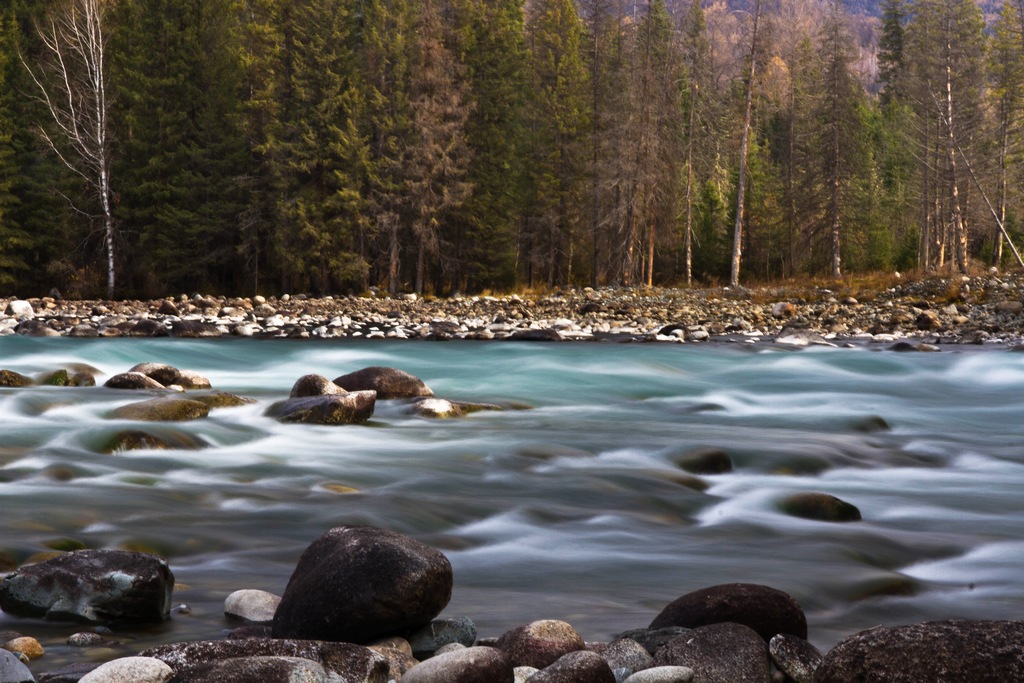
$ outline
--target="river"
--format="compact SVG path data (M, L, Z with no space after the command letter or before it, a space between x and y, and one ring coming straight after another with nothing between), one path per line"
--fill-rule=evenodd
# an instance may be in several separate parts
M520 623L547 617L569 621L590 641L648 624L666 603L691 590L726 582L764 583L792 594L807 612L810 640L824 650L849 633L875 626L948 618L1021 618L1024 614L1024 354L1001 351L885 352L873 348L784 351L767 345L553 344L459 342L91 340L0 338L0 367L31 374L79 362L100 370L99 383L141 361L155 361L201 372L219 389L258 399L252 406L216 410L205 420L173 425L143 425L107 418L112 408L140 399L139 394L100 387L0 389L0 555L19 563L65 538L89 547L142 547L166 556L178 582L174 603L188 605L160 627L118 633L125 654L166 641L219 637L231 626L222 615L223 600L233 589L256 588L281 593L302 550L323 531L341 524L374 524L411 535L444 551L454 567L455 589L445 616L471 616L483 636L495 636ZM391 365L419 375L442 397L499 403L515 408L438 422L408 415L401 402L382 402L367 425L335 427L279 424L262 413L304 373L336 376L370 365ZM859 507L863 521L841 524L793 518L778 510L781 498L802 490L830 493ZM81 626L35 622L0 614L0 627L38 636L51 653L33 667L40 670L86 655L60 644ZM97 445L118 430L141 427L203 447L102 454ZM734 472L694 477L679 469L677 458L699 447L722 448L733 458ZM874 430L880 416L891 428Z

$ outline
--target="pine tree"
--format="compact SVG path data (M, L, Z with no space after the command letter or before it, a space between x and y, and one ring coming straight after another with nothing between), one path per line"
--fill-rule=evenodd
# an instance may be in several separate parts
M994 100L995 126L995 140L997 164L997 189L995 201L998 222L1006 227L1012 184L1012 167L1020 164L1021 145L1024 140L1024 10L1024 4L1017 4L1010 0L1005 0L993 32L992 49L989 58L989 71L992 85L991 96ZM998 266L1003 256L1004 236L997 226L994 242L993 262ZM1021 196L1018 191L1016 198L1019 202Z
M527 267L526 279L531 285L539 279L550 287L573 280L572 269L581 220L582 171L584 167L588 104L587 70L583 58L583 26L571 0L544 0L537 3L528 19L528 38L532 66L533 96L530 101L529 134L531 144L531 202L533 209L527 219L521 244Z
M283 7L283 41L275 110L278 119L269 126L269 140L262 149L272 181L278 225L274 235L275 252L282 269L285 288L308 288L321 293L363 283L368 267L359 252L363 226L361 219L364 203L361 192L365 174L366 142L358 127L364 101L354 57L356 53L355 25L346 0L306 0Z
M127 227L138 235L137 254L140 287L150 292L207 287L224 290L237 288L244 270L238 266L239 220L246 202L240 181L247 161L241 122L242 67L237 20L239 7L234 0L123 0L117 4L116 63L124 162L121 168L121 206Z
M454 282L471 290L483 287L511 287L515 279L515 234L524 205L525 147L523 140L528 67L524 31L523 0L461 0L458 20L457 49L469 90L470 110L465 125L466 144L472 151L464 180L473 186L473 192L459 208L451 212L451 247L455 262L449 264Z
M20 252L28 243L28 238L16 223L10 211L18 201L12 191L19 171L13 142L16 123L10 105L13 76L15 65L16 26L13 11L9 9L0 16L0 286L9 286L16 283L27 267Z

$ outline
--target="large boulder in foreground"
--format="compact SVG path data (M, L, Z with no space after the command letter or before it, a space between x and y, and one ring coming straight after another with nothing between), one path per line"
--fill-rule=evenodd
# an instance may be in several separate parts
M425 625L441 612L450 600L453 580L451 564L441 552L405 535L379 528L346 526L332 529L313 542L302 555L284 593L275 615L272 632L274 637L364 643L379 637L406 632Z
M159 557L137 552L98 549L66 553L40 563L23 567L0 581L0 609L11 615L26 617L39 617L52 620L102 623L117 622L157 622L168 618L174 582L174 578L166 562Z
M665 607L650 625L651 629L675 626L694 628L716 623L733 622L750 627L767 642L777 634L783 633L807 639L807 624L805 614L795 599L785 592L761 584L732 583L718 585L694 591L677 599Z
M826 656L815 674L814 683L855 683L861 681L898 681L902 683L952 683L956 682L993 683L1024 680L1024 621L994 621L952 620L871 629L852 635L839 642Z
M375 391L355 391L339 395L327 395L292 398L276 403L268 409L267 414L283 422L291 422L328 425L357 424L365 422L373 415L377 397Z
M335 677L330 680L377 683L385 683L387 679L387 659L365 647L349 643L261 638L234 640L193 641L160 646L143 651L140 656L154 658L163 661L175 671L175 680L188 681L195 679L205 681L217 664L243 658L281 657L300 658L317 663ZM250 678L251 682L264 678Z
M340 387L351 392L367 390L373 390L377 392L377 397L382 400L424 397L434 396L433 391L419 378L407 372L394 368L389 367L373 366L335 378L333 382Z

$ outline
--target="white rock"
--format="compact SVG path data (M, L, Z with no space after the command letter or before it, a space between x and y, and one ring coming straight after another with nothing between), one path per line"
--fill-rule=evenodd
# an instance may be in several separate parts
M173 678L173 671L167 664L158 659L146 657L126 657L108 662L95 669L80 679L78 683L163 683Z
M29 302L22 300L13 300L6 306L5 314L17 318L31 318L35 315L33 307Z
M225 615L237 617L256 624L271 624L281 599L280 597L266 591L251 589L243 589L232 593L225 599L224 610Z
M539 670L533 667L524 666L514 668L514 679L513 683L526 683L530 677L539 671Z

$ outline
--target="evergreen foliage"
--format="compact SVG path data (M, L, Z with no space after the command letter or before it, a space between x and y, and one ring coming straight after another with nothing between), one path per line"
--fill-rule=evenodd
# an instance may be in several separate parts
M757 46L752 45L753 14L720 3L590 0L10 0L0 12L0 292L28 296L58 288L67 296L101 296L116 272L119 296L185 292L333 294L368 290L432 293L572 285L719 284L737 277L742 252L745 281L806 275L836 278L875 269L970 269L975 262L1003 264L1001 223L1016 237L1024 214L1024 36L1021 0L1009 0L986 20L975 0L882 0L877 31L877 81L864 78L872 37L858 33L839 4L789 0L762 4ZM47 74L46 22L70 2L91 2L103 7L109 122L107 191L57 153L53 111L38 94ZM107 226L97 204L109 203Z

